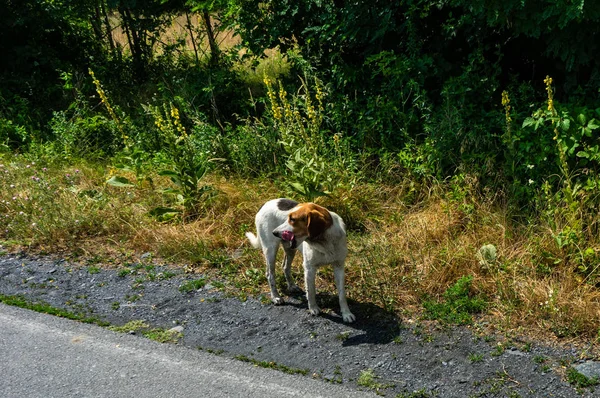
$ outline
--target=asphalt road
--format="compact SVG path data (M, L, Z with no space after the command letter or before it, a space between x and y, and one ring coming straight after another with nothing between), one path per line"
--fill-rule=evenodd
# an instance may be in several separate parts
M0 304L0 397L8 398L51 397L231 397L308 397L360 397L375 396L370 393L353 391L339 385L253 366L246 363L171 344L162 344L140 337L112 332L106 329Z

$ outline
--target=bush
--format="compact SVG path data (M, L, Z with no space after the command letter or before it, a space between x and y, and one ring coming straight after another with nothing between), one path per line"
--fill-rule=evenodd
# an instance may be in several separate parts
M458 279L456 283L447 289L443 296L444 300L440 302L429 300L424 301L425 315L427 319L438 320L448 323L462 325L472 323L472 314L479 313L486 309L487 303L483 298L478 296L472 296L470 292L473 276L465 276Z
M27 132L25 128L16 124L12 121L4 118L0 118L0 151L8 151L18 149L22 147L27 142L28 136Z
M54 116L50 122L50 126L56 142L55 149L61 153L65 158L73 157L84 158L102 158L114 155L121 145L121 139L119 129L115 122L101 115L96 114L89 116L76 114L70 118L67 111L54 112Z

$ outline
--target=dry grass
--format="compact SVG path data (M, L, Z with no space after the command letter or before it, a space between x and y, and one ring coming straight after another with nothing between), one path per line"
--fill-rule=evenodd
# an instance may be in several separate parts
M165 48L180 43L184 43L180 47L180 51L184 51L192 56L194 52L194 45L187 19L185 15L175 15L170 22L170 23L160 35L160 41L155 44L155 54L162 54ZM190 22L199 55L202 58L207 57L210 52L210 50L204 22L199 14L190 14ZM226 51L236 46L240 42L239 38L230 30L221 29L221 22L213 16L212 20L213 30L217 44L222 51ZM130 53L128 38L122 26L119 17L115 14L109 18L110 24L112 28L112 36L115 43L123 49L126 53Z
M559 264L542 267L547 260L542 253L560 254L549 228L542 225L527 226L511 223L507 210L469 192L457 198L439 186L417 203L407 205L403 200L407 191L394 186L363 184L320 201L350 221L347 279L349 298L359 302L368 302L406 317L419 317L423 297L438 298L462 276L473 275L473 292L483 295L489 303L487 312L481 318L501 333L518 332L566 342L590 340L597 336L600 319L600 291L577 273L566 257L559 257ZM155 259L186 266L192 271L211 272L230 281L230 289L258 295L268 291L264 278L264 262L260 252L249 247L243 233L254 228L254 214L266 200L283 195L272 181L211 176L207 181L220 192L196 221L187 224L157 222L147 215L151 208L164 202L163 194L145 187L117 188L104 185L107 176L101 168L82 165L77 173L72 167L45 172L44 177L52 191L48 191L31 177L42 175L40 166L15 162L5 163L0 184L0 217L13 220L11 225L0 232L0 242L6 248L49 252L66 251L75 252L82 260L93 257L108 265L132 260L142 253L151 252ZM332 273L324 268L318 279L320 291L336 294ZM482 263L476 252L485 244L493 244L497 249L497 258L491 263ZM31 198L37 198L39 206L48 205L46 212L28 204ZM297 258L294 268L296 277L301 278L301 264ZM78 175L77 179L65 179L64 174ZM156 179L157 186L168 184L166 180ZM32 213L24 217L19 215L20 211Z

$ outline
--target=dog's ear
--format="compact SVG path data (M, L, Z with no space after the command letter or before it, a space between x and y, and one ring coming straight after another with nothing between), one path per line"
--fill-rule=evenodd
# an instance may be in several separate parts
M331 215L323 208L324 212L312 209L308 214L307 218L307 222L308 238L314 238L320 235L328 228L332 225Z

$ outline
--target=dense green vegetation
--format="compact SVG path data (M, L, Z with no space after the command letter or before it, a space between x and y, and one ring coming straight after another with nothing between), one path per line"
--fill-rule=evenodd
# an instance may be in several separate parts
M408 1L404 2L282 1L122 1L68 2L34 0L22 2L4 1L1 25L3 62L0 74L0 141L4 150L24 152L34 150L65 157L115 156L127 149L153 155L164 150L168 138L149 116L165 105L179 110L182 125L193 137L195 148L221 160L218 167L239 174L293 173L306 186L300 163L290 168L280 158L299 153L280 142L282 133L266 98L263 77L281 80L273 86L294 93L292 107L310 124L310 97L320 88L318 124L311 125L308 132L321 143L303 156L330 158L336 156L331 138L345 149L344 160L354 171L395 170L418 179L433 177L441 179L460 173L476 174L484 186L501 190L507 202L527 205L545 188L553 195L568 186L588 192L596 190L598 94L600 85L597 24L600 18L600 5L582 2L508 1ZM280 50L286 67L254 69L272 48ZM236 43L220 49L218 39L223 32L236 32ZM186 24L182 34L169 33L176 16ZM200 154L189 162L208 163ZM87 71L96 72L96 88ZM109 96L97 98L102 86ZM554 103L548 110L546 91ZM548 75L554 84L543 84ZM203 171L189 170L201 177ZM579 192L562 192L563 197Z
M50 250L87 239L126 243L145 251L159 232L139 237L140 230L200 223L214 236L199 243L181 239L179 247L163 245L162 256L232 269L238 260L223 254L252 222L252 210L271 194L324 202L344 217L354 238L355 267L367 267L357 282L377 304L396 311L406 297L441 297L462 277L476 275L461 297L487 297L510 319L515 310L522 321L537 313L557 335L594 334L600 273L599 207L600 203L600 92L600 3L579 1L512 0L302 1L101 0L0 0L0 219L0 243ZM374 233L383 231L399 242L400 256ZM258 263L243 272L247 280L259 280ZM475 253L485 244L493 244L493 259ZM226 237L212 228L217 222L232 229ZM427 222L409 224L417 210ZM387 269L379 273L368 268L376 263Z

